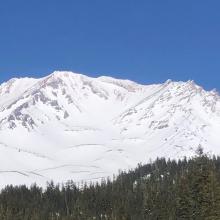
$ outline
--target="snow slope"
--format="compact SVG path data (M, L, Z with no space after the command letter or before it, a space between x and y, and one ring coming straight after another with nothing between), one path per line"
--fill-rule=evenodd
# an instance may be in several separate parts
M111 176L120 169L134 168L139 162L146 162L157 157L163 157L180 158L184 156L191 156L200 144L207 152L220 154L220 97L216 91L205 91L192 81L184 82L173 82L169 80L162 84L150 85L141 85L128 80L120 80L109 77L90 78L84 75L68 72L55 72L46 77L38 79L27 78L13 79L0 85L0 187L10 184L25 184L29 185L35 182L43 186L48 181L62 182L71 179L77 182L99 180L104 177Z

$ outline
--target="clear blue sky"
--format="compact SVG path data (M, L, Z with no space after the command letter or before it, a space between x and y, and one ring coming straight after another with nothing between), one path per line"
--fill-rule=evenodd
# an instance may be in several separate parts
M162 82L169 78L176 80L185 80L192 79L207 89L216 88L220 91L220 0L214 0L108 0L0 0L0 83L12 77L29 76L41 77L55 70L71 70L92 76L105 75L121 78L127 78L142 83L151 83Z

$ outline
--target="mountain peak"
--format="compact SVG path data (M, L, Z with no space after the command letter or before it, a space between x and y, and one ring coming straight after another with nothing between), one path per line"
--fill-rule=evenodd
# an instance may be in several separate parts
M80 74L69 71L55 71L51 73L48 77L68 77L76 75L80 75Z
M56 71L46 77L38 79L14 79L0 86L0 165L5 172L0 172L0 178L5 180L5 184L15 183L19 184L36 182L43 185L49 180L60 181L65 181L69 179L76 181L98 179L111 175L121 169L126 169L134 167L141 162L161 156L175 158L192 155L199 144L211 152L220 153L219 145L220 115L220 98L215 91L207 92L193 82L176 82L169 80L160 84L142 85L129 80L122 80L104 76L95 78L67 71Z
M56 78L64 79L68 79L73 78L77 79L84 78L92 78L85 75L78 73L70 71L55 71L53 72L47 77L45 78L49 78L58 79Z

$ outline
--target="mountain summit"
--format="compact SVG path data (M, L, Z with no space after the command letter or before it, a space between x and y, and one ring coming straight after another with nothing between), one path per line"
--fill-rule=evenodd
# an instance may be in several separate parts
M12 79L0 85L0 187L9 184L31 184L35 182L43 186L48 181L62 182L71 179L75 182L100 180L101 178L109 176L121 169L134 168L139 162L146 162L150 159L163 156L173 158L179 158L193 155L198 146L202 146L207 152L220 154L220 95L215 91L206 91L192 81L182 82L174 82L169 80L162 84L146 85L141 85L128 80L121 80L108 77L91 78L84 75L70 72L57 71L41 79L26 78Z

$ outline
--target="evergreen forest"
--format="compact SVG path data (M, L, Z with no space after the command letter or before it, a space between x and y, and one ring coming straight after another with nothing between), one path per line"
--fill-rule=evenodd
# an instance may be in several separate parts
M120 171L118 175L112 179L105 179L98 183L86 183L79 187L72 180L62 185L57 185L52 182L48 183L47 187L43 189L35 184L30 187L24 185L18 186L6 186L0 193L0 219L3 220L186 220L220 220L220 157L213 156L209 156L203 153L202 149L198 149L197 155L191 159L184 158L180 160L171 160L163 158L159 158L154 161L143 165L140 163L136 169L128 171Z

